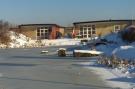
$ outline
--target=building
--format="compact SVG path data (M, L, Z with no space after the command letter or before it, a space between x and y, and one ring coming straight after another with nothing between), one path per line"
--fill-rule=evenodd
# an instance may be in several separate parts
M59 34L59 33L63 34L63 30L65 30L58 25L56 24L22 24L24 25L19 25L19 31L17 31L27 36L28 37L29 37L34 40L51 39L55 39L58 38Z
M66 37L67 36L71 36L72 39L73 33L73 27L64 27L64 36Z
M85 38L89 38L97 36L102 36L108 34L112 32L117 32L124 29L129 26L133 24L135 24L135 20L103 20L99 21L93 21L81 22L77 22L73 23L74 25L74 30L76 37Z

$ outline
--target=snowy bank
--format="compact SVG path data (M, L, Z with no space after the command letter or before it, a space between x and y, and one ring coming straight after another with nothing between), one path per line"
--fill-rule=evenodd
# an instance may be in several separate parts
M117 57L130 60L134 60L135 62L135 53L134 55L135 51L135 47L130 45L126 46L121 46L113 50L112 54L115 54Z
M112 33L108 35L103 37L103 39L105 39L107 44L103 45L103 44L96 46L96 50L104 52L105 55L110 56L115 55L119 58L121 58L131 60L131 59L134 60L135 58L135 54L134 56L135 50L135 43L128 43L127 45L127 42L123 41L120 35L120 33Z
M11 31L9 31L9 34L12 42L11 42L9 47L12 48L17 48L22 47L26 45L30 39L31 38L26 37L25 35L21 34Z
M11 39L11 41L9 45L8 46L10 48L18 48L33 47L38 47L53 46L57 46L72 45L80 45L81 44L81 40L79 39L58 39L50 40L46 39L42 40L33 40L30 38L25 36L25 35L11 31L9 31L9 35ZM8 47L6 45L0 44L0 48L3 48Z
M96 61L97 60L92 60L89 62L78 62L77 64L81 65L85 68L90 69L88 70L92 70L92 72L93 72L98 75L99 75L99 76L106 84L107 85L113 88L129 89L135 88L135 79L133 78L129 78L128 75L129 74L123 73L119 70L117 69L110 69L102 65L97 64Z

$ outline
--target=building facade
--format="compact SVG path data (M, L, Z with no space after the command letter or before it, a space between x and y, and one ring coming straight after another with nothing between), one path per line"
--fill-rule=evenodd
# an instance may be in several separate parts
M58 34L58 33L62 31L63 34L63 31L61 27L59 25L55 24L26 24L24 25L19 25L19 32L27 36L28 37L29 37L34 40L50 39L56 39Z
M135 20L103 20L101 21L95 21L81 22L77 22L73 23L74 25L74 30L76 37L83 38L89 38L93 37L102 36L108 34L112 32L117 32L124 29L129 26L135 23Z

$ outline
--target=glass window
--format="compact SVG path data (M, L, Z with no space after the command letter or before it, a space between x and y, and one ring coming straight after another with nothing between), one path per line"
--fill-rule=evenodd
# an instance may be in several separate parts
M87 25L82 26L85 27L87 27Z
M88 34L91 34L91 31L88 31Z
M80 30L83 30L83 26L80 26Z
M116 32L120 30L120 25L115 25L114 28L114 32Z
M89 31L91 31L91 28L88 28Z
M82 36L85 38L88 36L86 35Z
M46 29L48 29L48 27L43 28Z
M96 31L94 30L93 29L92 34L96 34Z
M49 35L47 34L49 33L45 33L45 36Z
M84 34L87 34L87 31L84 31Z
M120 25L115 25L114 28L114 32L116 32L120 31L121 27L120 29Z
M41 36L44 36L44 33L41 33Z
M40 33L37 33L37 36L40 36Z
M91 27L91 25L88 25L88 27Z
M38 29L37 32L40 32L40 29Z
M80 34L83 34L83 31L80 31Z
M48 31L49 30L45 30L46 34Z
M91 35L88 35L88 37L91 37Z
M83 30L87 30L87 28L83 28Z
M92 29L96 30L95 29L95 25L92 25Z
M40 39L38 38L43 39L47 39L48 37L48 30L50 30L46 27L38 27L37 30L37 39Z
M43 31L45 30L41 30L41 33L45 32Z

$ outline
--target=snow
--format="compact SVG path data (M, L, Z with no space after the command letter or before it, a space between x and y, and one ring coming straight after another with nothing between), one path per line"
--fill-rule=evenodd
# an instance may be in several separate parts
M99 54L97 55L104 53L99 51L93 50L74 50L74 52L86 53L95 54Z
M31 40L31 38L24 36L26 35L21 34L11 31L9 31L10 39L11 37L12 42L9 43L11 44L7 47L12 48L17 48L32 47L40 47L49 46L53 46L68 45L80 45L80 40L78 39L61 39L49 40L47 39L39 41L35 40ZM7 45L0 44L0 48L5 48L6 46Z
M48 53L50 51L44 50L42 51L40 52L42 53Z
M114 54L120 58L126 59L135 60L135 53L134 55L135 51L135 47L133 46L121 46L119 47L115 49L113 49L115 50L111 53Z
M10 31L9 34L12 41L10 44L10 48L17 48L23 46L25 46L28 42L29 39L31 39L22 34L16 33L12 31Z
M135 42L133 43L131 43L127 45L127 43L126 43L121 39L120 34L116 33L113 33L106 36L102 38L105 39L109 42L105 45L102 45L96 46L96 50L104 52L105 55L110 56L115 55L119 58L122 58L130 60L130 59L134 60L135 58L135 54L134 56L135 50Z
M0 44L0 48L6 48L6 45L2 44Z
M129 73L123 73L121 68L121 70L117 68L114 69L108 68L102 65L96 63L96 60L92 60L89 62L79 62L76 64L83 65L84 68L86 68L90 70L99 76L106 84L107 85L113 88L129 89L135 88L135 77L131 78L133 77L129 77Z
M57 50L67 50L64 48L60 48Z
M135 65L129 64L127 66L123 66L112 69L110 69L106 67L98 67L99 65L94 66L96 65L91 64L93 62L90 62L90 65L92 65L92 66L87 67L88 69L93 70L94 70L97 75L98 73L100 77L105 81L106 81L109 86L115 87L119 87L123 89L131 89L135 88ZM102 38L107 40L107 44L105 45L100 45L96 46L96 50L104 52L104 55L109 56L109 57L113 55L114 55L119 59L129 60L133 62L135 62L135 42L131 43L128 43L128 44L122 40L119 33L112 33ZM81 63L84 65L87 63Z
M47 44L45 45L57 45L55 46L62 45L79 45L80 44L80 40L72 39L57 39L53 40L45 40L43 41Z
M105 39L110 42L112 42L116 45L120 45L124 44L124 43L121 38L119 33L111 33L111 34L104 36L103 39Z

